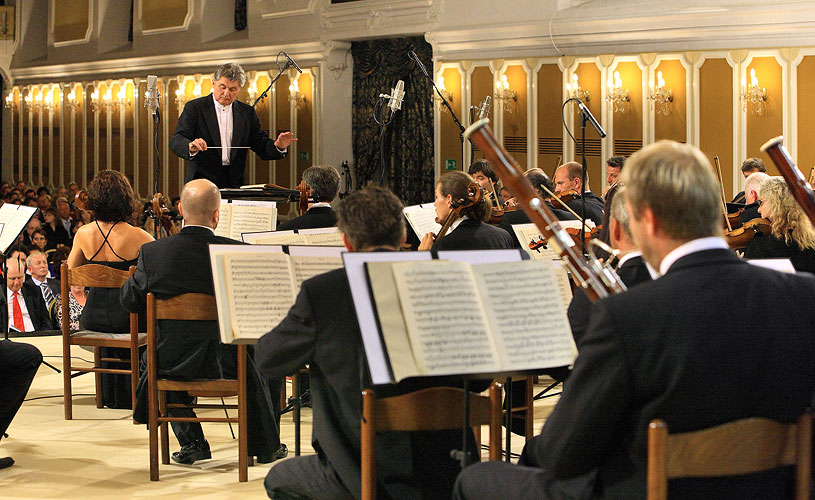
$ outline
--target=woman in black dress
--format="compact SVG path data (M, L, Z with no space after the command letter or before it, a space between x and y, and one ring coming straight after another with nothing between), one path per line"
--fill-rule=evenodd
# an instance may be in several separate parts
M815 229L809 219L793 197L785 180L779 176L766 179L759 187L759 213L771 222L771 234L765 235L758 234L747 246L744 253L744 258L783 258L790 259L796 271L815 273Z
M489 199L483 195L481 201L473 206L465 208L460 211L460 219L454 222L447 234L438 239L431 233L427 233L419 246L419 250L463 250L486 249L506 249L513 248L513 240L506 231L486 223L492 212ZM469 175L459 171L452 171L442 176L436 186L434 203L437 219L442 222L453 209L452 205L454 200L467 198L467 189L469 184L476 181Z
M109 170L99 173L88 186L88 209L94 213L95 221L80 228L76 233L68 262L69 269L88 263L100 264L122 270L128 270L131 265L135 265L142 245L154 239L144 230L131 226L127 221L133 216L133 191L129 182L120 172ZM125 333L129 331L129 313L119 304L119 289L90 288L80 320L80 328L89 330L113 333ZM103 375L102 387L104 405L115 408L131 408L131 387L128 375L109 375ZM116 357L128 359L127 349L103 349L102 357ZM145 315L140 313L140 331L144 331Z

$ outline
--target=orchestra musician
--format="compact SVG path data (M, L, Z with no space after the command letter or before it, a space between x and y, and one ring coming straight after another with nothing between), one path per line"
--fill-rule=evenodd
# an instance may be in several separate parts
M487 160L482 160L476 161L470 165L467 172L482 188L484 192L491 200L493 206L501 206L501 202L496 196L500 189L498 186L499 181L498 177Z
M492 211L489 200L482 196L481 200L473 206L466 207L461 210L458 219L453 223L449 232L445 235L437 239L433 233L426 233L419 246L418 250L448 250L481 249L506 249L513 248L513 238L505 231L486 223ZM453 171L444 174L436 185L434 206L436 210L437 220L441 224L453 211L453 200L466 199L469 184L474 182L473 178L468 174L458 171Z
M743 209L739 216L740 223L743 224L754 219L761 218L759 211L759 206L758 202L759 198L758 194L760 185L771 176L763 172L754 172L748 176L745 180L743 196L745 205L742 207Z
M583 168L578 162L569 162L558 167L555 172L554 178L555 188L554 192L559 195L568 191L574 191L576 194L571 201L565 203L579 215L583 217L583 199L580 195L582 183ZM586 173L586 184L584 192L586 212L585 217L593 221L596 226L602 224L604 203L602 199L595 194L590 190L588 173Z
M153 240L152 236L142 229L129 224L134 211L132 188L127 178L118 171L107 170L97 173L88 186L87 209L94 212L95 220L93 224L84 225L77 230L67 262L69 268L75 268L87 263L92 263L127 271L131 265L135 265L142 245ZM130 331L130 313L122 307L118 299L118 289L90 288L80 320L80 328L98 332L125 333ZM102 389L104 406L131 409L132 401L130 375L102 374ZM129 361L129 350L116 348L101 348L103 358L116 357ZM140 332L146 331L146 319L144 314L139 314ZM111 365L107 362L101 362L104 368L120 368L121 364Z
M763 161L760 158L752 157L746 159L742 162L741 169L742 174L745 179L752 174L757 172L766 173L766 167ZM740 191L733 199L730 203L745 203L745 191Z
M770 220L771 234L758 233L746 247L744 253L744 258L789 258L796 271L815 273L815 229L809 219L793 197L785 180L781 177L769 177L760 184L758 196L758 210L762 217Z
M550 203L551 195L546 191L554 192L554 186L552 182L542 169L536 168L525 171L524 175L529 181L538 193L541 199L545 201L552 212L556 215L559 220L577 220L575 216L566 210L554 208ZM507 231L513 240L514 247L520 248L520 244L515 236L512 225L530 223L529 217L522 209L513 211L505 212L498 227Z
M362 390L371 386L358 324L345 271L338 268L305 281L294 304L283 321L260 339L256 347L254 359L261 371L272 378L290 374L306 363L310 365L313 406L313 447L317 453L288 459L273 466L264 481L269 498L295 500L345 500L360 497L360 422L362 411ZM460 465L450 458L450 451L461 447L462 430L429 432L383 433L376 437L377 498L410 499L435 499L448 498ZM406 236L402 202L391 192L381 187L369 186L351 193L340 202L337 208L338 223L345 246L349 251L397 251ZM454 377L408 378L396 385L376 387L377 398L392 396L432 386L461 384ZM474 436L470 433L467 438L474 446ZM487 388L485 384L472 390L479 391Z
M606 181L606 186L603 192L603 199L606 199L606 196L609 190L614 187L617 183L625 162L625 156L610 156L606 162L606 170L607 174Z
M331 227L336 226L336 214L329 203L338 196L340 177L338 172L334 167L327 165L314 165L303 172L302 178L307 187L307 195L313 199L313 203L309 204L307 212L291 220L284 222L277 226L277 230L287 230Z
M721 236L721 193L709 161L696 147L662 140L630 156L622 176L632 238L647 262L660 271L662 277L594 302L582 345L561 397L540 435L527 442L518 465L495 462L476 464L462 471L453 490L456 499L544 499L581 498L625 500L646 498L647 426L653 418L665 419L672 433L698 430L739 419L759 416L791 423L810 405L815 385L815 339L812 335L811 301L815 293L815 277L782 273L749 265L730 251ZM792 467L754 475L670 480L671 498L763 499L772 500L792 497ZM739 301L732 301L733 290L740 290ZM780 394L777 381L783 380L785 389Z
M246 81L246 74L240 65L235 63L225 63L212 74L212 94L188 101L178 119L176 130L170 140L170 149L179 157L188 161L185 183L198 178L207 178L221 188L236 188L244 184L244 173L248 147L264 160L276 160L286 157L288 145L297 140L290 132L283 132L273 141L261 127L257 114L252 106L236 100L238 94Z

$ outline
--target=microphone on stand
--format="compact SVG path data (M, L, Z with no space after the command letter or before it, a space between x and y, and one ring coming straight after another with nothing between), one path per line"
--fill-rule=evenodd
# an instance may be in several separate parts
M148 75L147 80L147 88L145 94L145 99L144 106L150 109L154 117L156 114L160 104L161 94L157 87L157 77L154 75Z
M489 115L490 108L491 96L487 95L479 107L478 118L480 120L488 117Z
M287 59L289 64L295 68L299 73L303 73L301 69L297 64L286 52L282 52L282 53L286 58Z
M593 127L601 138L605 138L607 134L588 108L580 99L576 99L578 106L582 113L584 117Z
M392 88L389 102L387 107L390 107L392 114L401 109L402 102L405 94L404 88L404 84L403 80L398 80L395 88Z

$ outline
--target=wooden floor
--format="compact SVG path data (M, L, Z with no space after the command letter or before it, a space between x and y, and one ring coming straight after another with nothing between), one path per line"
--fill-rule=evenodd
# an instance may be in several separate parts
M232 440L227 424L202 424L212 450L213 459L186 466L174 464L160 466L160 482L149 482L148 435L145 425L134 425L128 410L96 409L93 396L93 376L89 374L74 379L74 404L74 420L66 421L63 417L62 376L44 365L39 369L25 402L7 431L10 438L0 440L0 457L12 456L16 465L0 471L0 495L3 499L44 498L64 499L141 498L176 499L181 495L185 498L217 499L236 498L266 498L262 481L272 464L250 466L248 483L239 483L237 472L237 442ZM49 363L61 368L61 340L59 336L15 339L38 346ZM282 416L280 439L289 446L290 456L294 456L294 427L290 413ZM302 419L302 454L313 453L311 445L311 409L304 409ZM535 429L537 433L556 401L556 397L535 402ZM513 453L519 453L523 445L523 438L512 435ZM90 360L90 353L74 346L73 356ZM179 447L171 435L171 452Z

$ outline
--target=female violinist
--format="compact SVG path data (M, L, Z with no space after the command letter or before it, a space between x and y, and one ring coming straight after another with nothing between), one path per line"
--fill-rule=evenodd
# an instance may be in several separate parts
M419 250L490 249L513 248L513 239L503 230L485 223L491 215L490 201L482 196L479 201L472 205L460 209L458 217L451 225L449 233L438 238L432 233L427 233L419 246ZM454 202L468 199L468 187L475 182L471 176L463 172L453 171L442 176L436 186L434 204L438 222L442 223L454 210Z
M793 197L785 180L779 177L771 177L760 184L759 197L759 211L763 217L770 220L770 235L757 235L747 246L744 253L745 258L789 258L796 270L815 273L815 228Z

